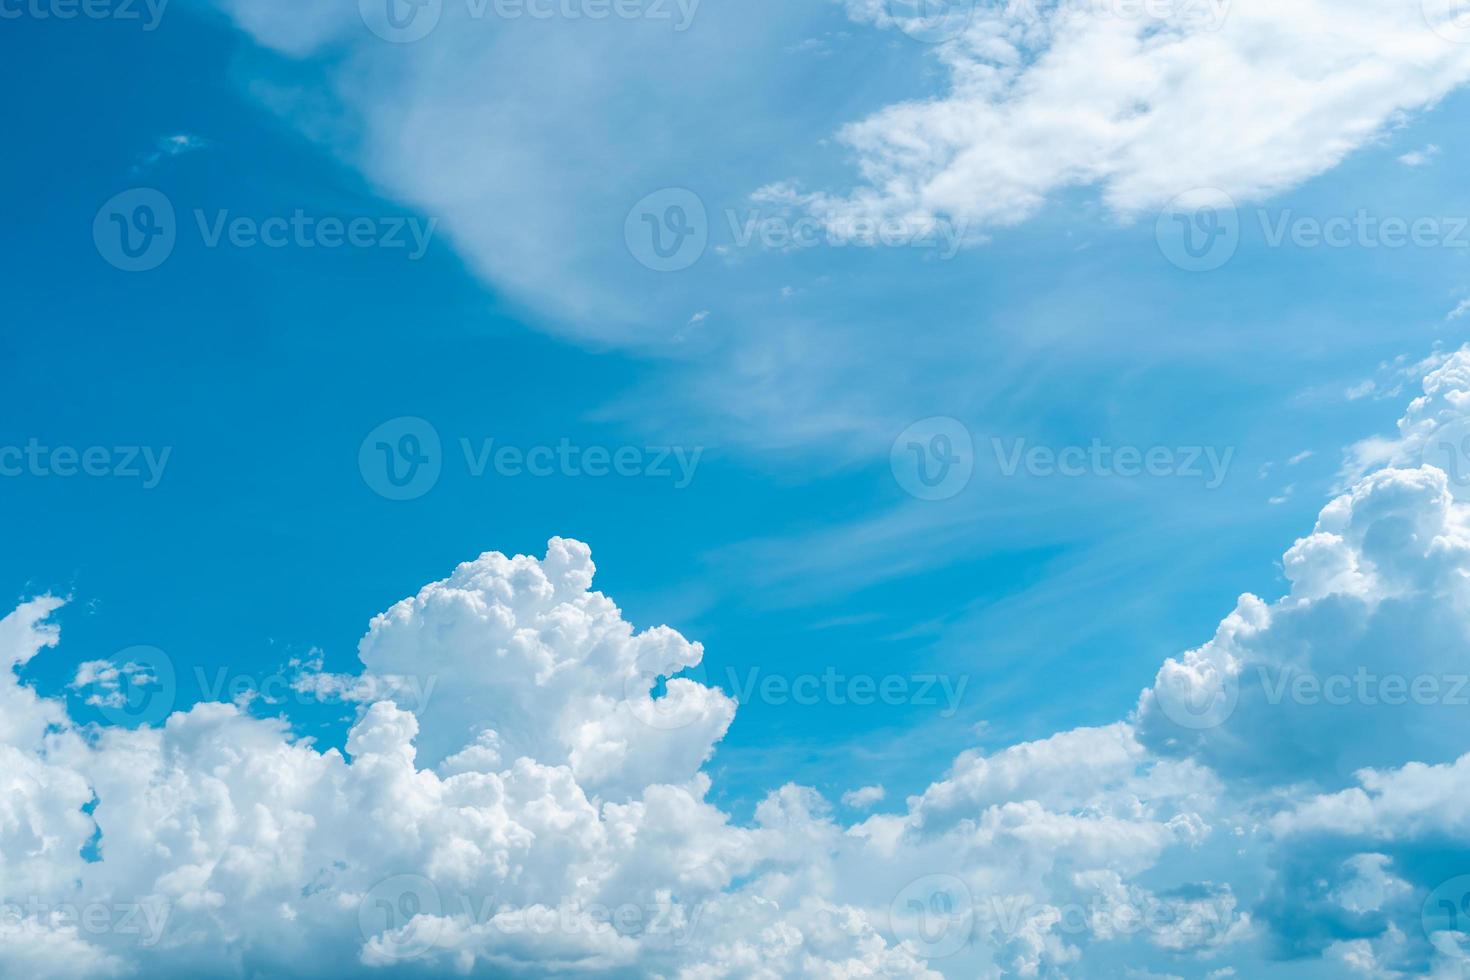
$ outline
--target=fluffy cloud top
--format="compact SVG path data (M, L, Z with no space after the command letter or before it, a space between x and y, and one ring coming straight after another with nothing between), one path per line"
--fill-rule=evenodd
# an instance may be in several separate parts
M1458 910L1470 858L1464 689L1470 506L1457 501L1445 469L1417 463L1371 471L1323 509L1315 528L1284 556L1290 592L1273 601L1243 596L1209 642L1164 664L1129 719L989 752L969 751L901 806L846 824L816 790L784 785L741 824L712 804L703 766L735 714L727 696L678 673L698 664L704 651L667 627L638 631L596 590L587 546L554 538L542 558L485 554L375 617L359 647L363 673L304 685L362 702L344 751L319 749L280 720L251 717L247 705L204 703L141 727L81 725L19 680L14 670L58 643L58 598L31 599L0 622L0 901L0 974L49 976L607 975L698 978L773 977L1255 976L1266 966L1287 976L1456 976L1470 961L1465 933L1437 902ZM1423 446L1467 416L1470 355L1461 351L1434 369L1405 426ZM79 684L113 690L129 675L89 662ZM847 795L850 807L881 802L872 786Z

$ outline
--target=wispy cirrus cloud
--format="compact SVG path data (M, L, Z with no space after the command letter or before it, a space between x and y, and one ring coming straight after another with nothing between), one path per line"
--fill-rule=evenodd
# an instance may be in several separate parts
M186 133L177 133L158 138L153 149L141 155L133 168L133 174L138 175L148 173L163 160L202 150L209 146L209 142L202 137Z

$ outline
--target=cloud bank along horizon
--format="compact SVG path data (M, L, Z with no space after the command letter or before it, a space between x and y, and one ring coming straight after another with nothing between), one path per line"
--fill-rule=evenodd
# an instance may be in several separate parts
M269 975L547 975L569 972L675 977L860 977L1138 976L1461 976L1470 963L1470 726L1464 645L1470 626L1470 481L1442 464L1441 447L1470 429L1470 351L1458 351L1432 369L1393 437L1353 446L1349 462L1362 470L1282 558L1289 591L1272 601L1244 594L1207 643L1166 661L1127 718L991 752L964 751L919 794L885 805L882 787L852 785L844 806L878 810L858 820L809 787L787 784L766 796L747 825L715 806L704 766L738 713L731 696L680 673L699 664L704 650L667 626L638 631L594 585L589 546L555 537L542 558L485 553L374 618L359 645L360 675L309 675L305 688L361 704L343 753L294 735L286 719L253 717L248 703L202 703L138 725L123 694L158 680L147 663L85 663L74 683L118 721L83 725L18 678L17 670L61 643L56 596L30 598L0 622L0 753L8 789L0 803L0 973L43 977Z

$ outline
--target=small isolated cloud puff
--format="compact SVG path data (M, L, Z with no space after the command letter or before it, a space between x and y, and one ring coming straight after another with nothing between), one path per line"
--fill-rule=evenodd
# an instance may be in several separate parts
M179 133L162 137L157 140L153 149L139 157L133 168L133 174L143 174L149 171L160 162L165 159L205 149L209 144L207 140L195 135L184 133Z
M846 792L841 796L841 801L844 805L854 809L868 809L885 799L886 791L882 785L873 785L863 787Z
M1429 144L1422 148L1405 153L1398 158L1399 162L1408 167L1421 167L1432 161L1440 153L1440 148L1434 144Z

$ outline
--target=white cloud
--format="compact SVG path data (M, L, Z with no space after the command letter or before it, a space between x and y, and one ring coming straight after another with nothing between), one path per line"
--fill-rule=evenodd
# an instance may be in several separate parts
M1429 144L1422 148L1405 153L1398 158L1399 162L1408 167L1421 167L1432 161L1440 153L1440 148L1434 144Z
M185 133L178 133L157 138L154 148L147 153L140 155L133 169L134 174L145 174L164 159L202 150L209 145L208 141L196 135Z
M1281 505L1289 501L1295 493L1295 484L1289 484L1282 489L1280 493L1268 499L1268 504L1275 506Z
M703 650L666 626L637 631L593 585L591 554L581 543L553 538L543 558L487 553L376 616L359 646L363 675L322 681L325 693L364 699L343 751L325 750L237 704L200 703L154 727L82 726L18 680L14 670L57 644L59 598L32 599L0 622L0 797L0 910L26 910L0 920L0 972L36 976L373 975L400 963L411 973L531 976L571 973L678 977L1087 976L1130 968L1142 975L1248 975L1271 948L1378 976L1452 975L1465 958L1456 933L1418 929L1422 896L1454 872L1441 855L1470 841L1470 731L1454 704L1351 696L1344 704L1267 697L1284 669L1315 676L1414 675L1450 681L1470 670L1463 655L1470 615L1470 507L1450 494L1444 470L1415 464L1372 471L1323 509L1315 528L1284 556L1289 593L1273 602L1245 595L1206 644L1166 663L1128 721L1074 730L993 751L969 750L899 810L844 824L815 789L783 785L741 823L714 805L704 763L732 719L733 703L698 679ZM1457 353L1431 372L1400 429L1419 442L1470 413L1470 354ZM87 662L76 683L122 688L124 666ZM849 807L877 803L876 785L846 794ZM1351 923L1348 936L1300 924Z
M855 809L868 809L885 799L886 791L882 785L872 785L858 788L844 793L841 800L844 805Z
M689 0L634 4L635 8L672 17L544 17L531 5L449 2L420 5L420 24L435 23L431 33L407 45L386 42L365 28L357 2L215 0L258 43L301 64L253 79L250 93L361 171L377 190L439 219L446 236L474 273L537 310L541 328L635 345L665 341L667 324L688 316L686 303L709 301L699 276L711 258L678 277L654 272L636 262L625 240L625 221L636 202L659 189L684 185L702 198L711 227L725 222L719 205L741 202L698 176L711 158L726 158L760 144L764 130L708 124L739 101L752 121L763 118L750 100L784 110L787 95L778 88L757 93L718 70L732 44L757 51L760 41L821 19L816 11L772 2L755 17L748 10ZM469 97L471 93L498 91L512 78L538 78L535 99ZM801 77L802 66L772 50L767 69ZM676 30L685 10L696 18L688 30ZM675 128L694 138L670 139Z
M913 416L912 375L947 391L953 415L996 408L983 402L1024 364L1066 384L1127 345L1102 345L1061 326L1079 314L1036 315L1027 327L942 315L919 345L865 313L835 313L828 303L777 302L790 271L747 263L750 276L698 330L678 326L731 283L715 253L677 275L656 274L636 263L623 239L624 223L634 202L660 188L692 184L709 210L712 254L721 250L727 209L777 215L748 196L769 181L796 176L812 185L796 197L840 221L844 207L923 218L966 202L1020 220L1055 190L1082 184L1103 188L1118 211L1182 170L1191 186L1226 168L1247 183L1288 186L1368 139L1401 109L1422 105L1457 82L1462 50L1427 29L1416 5L1232 3L1220 32L1104 17L1099 0L1011 4L1013 15L979 14L968 40L944 47L937 61L950 79L943 96L898 104L844 129L860 152L857 191L833 175L825 137L852 120L849 100L813 100L793 115L786 95L807 85L803 60L779 56L780 43L824 34L838 12L821 4L700 5L695 28L676 36L661 22L545 23L469 15L495 4L434 3L439 27L412 45L389 44L370 34L353 3L216 0L245 33L277 57L254 55L247 92L360 172L375 191L434 217L469 270L535 312L536 327L676 356L605 409L605 415L667 430L669 440L717 441L779 453L817 449L822 465L860 460ZM930 87L924 49L894 33L893 56L865 90L866 105ZM540 78L534 101L470 97L528 76ZM855 294L817 279L796 292L847 303ZM720 112L740 112L741 127L719 126ZM901 263L884 262L882 274L908 279ZM751 54L732 74L731 46ZM1117 72L1097 67L1116 52ZM876 2L870 16L893 26ZM839 48L862 70L855 47ZM671 126L693 138L670 140Z
M1452 699L1456 674L1469 666L1458 652L1470 614L1470 591L1463 585L1470 566L1470 515L1450 497L1442 470L1428 468L1387 470L1370 475L1323 510L1313 533L1297 542L1282 559L1292 592L1273 604L1246 594L1209 644L1168 662L1138 708L1144 743L1166 754L1184 754L1241 778L1312 779L1335 785L1360 768L1407 758L1437 761L1451 757L1470 742L1470 725ZM1180 732L1178 720L1198 709L1198 730ZM1399 737L1386 742L1379 731L1392 725Z
M850 193L813 192L804 199L812 211L836 223L862 216L914 219L941 214L993 226L1019 224L1067 187L1094 187L1114 213L1128 218L1196 188L1219 188L1240 202L1266 198L1330 169L1406 113L1427 107L1470 78L1470 46L1454 43L1431 28L1419 3L1240 0L1201 4L1133 4L1066 1L976 6L967 28L934 51L950 77L943 97L895 103L842 130L841 139L857 153L862 183ZM848 0L851 15L885 28L901 27L876 0Z
M1418 373L1423 379L1423 395L1414 399L1397 423L1397 436L1390 438L1376 436L1359 441L1349 448L1341 476L1346 484L1354 482L1373 469L1385 466L1413 467L1420 464L1435 438L1450 433L1466 417L1470 395L1470 353L1463 349L1448 355L1436 353L1416 364L1395 368L1399 373Z
M984 226L1021 223L1067 188L1094 188L1117 215L1136 216L1192 189L1217 186L1243 202L1273 194L1325 172L1410 112L1421 111L1470 78L1470 45L1453 43L1430 28L1418 3L1243 0L1137 4L1116 0L1014 0L1002 5L977 4L967 31L933 51L948 80L942 95L894 103L854 123L818 116L812 143L835 127L858 161L857 187L786 188L785 203L806 207L836 226L874 217L902 220L913 230L973 223L974 241ZM667 23L629 20L606 32L587 22L557 24L564 30L471 15L481 4L442 3L435 31L411 45L386 44L366 30L353 4L216 1L259 44L306 63L305 69L254 82L253 94L356 165L383 192L436 217L473 271L556 318L549 327L637 344L668 338L656 325L688 314L651 308L699 296L637 266L622 240L624 218L639 198L709 171L708 159L750 149L753 134L789 141L790 129L707 130L686 145L667 139L667 120L689 125L708 119L710 106L740 105L749 128L786 115L779 92L802 83L798 66L772 46L760 67L769 84L736 89L724 74L708 70L734 42L760 52L763 40L810 37L821 10L767 3L756 18L705 3L696 26L670 43ZM788 164L756 159L748 186L716 177L698 187L714 225ZM544 75L535 101L465 99L466 91L491 90L505 78ZM880 1L849 0L850 14L885 31L900 27ZM651 60L679 86L660 85L644 72ZM691 291L711 286L696 267L684 280Z
M556 539L544 560L490 554L460 566L449 579L434 583L375 618L358 649L368 677L413 675L435 683L432 699L421 714L417 743L426 763L435 764L490 731L505 758L531 757L547 765L568 766L581 784L616 797L658 780L684 781L693 777L734 716L734 701L717 691L682 677L668 682L666 694L654 701L646 695L656 679L700 664L703 649L664 626L635 635L611 600L588 589L595 571L586 545Z

